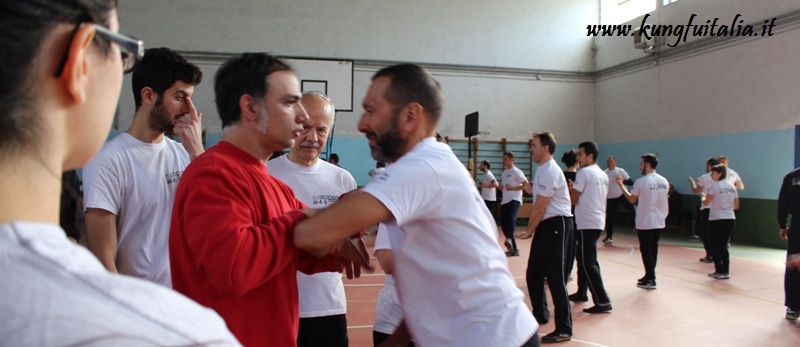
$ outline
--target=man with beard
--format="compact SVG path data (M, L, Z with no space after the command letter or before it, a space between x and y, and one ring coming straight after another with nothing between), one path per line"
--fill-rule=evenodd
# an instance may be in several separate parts
M389 236L393 258L393 270L403 311L403 321L382 346L405 346L412 335L417 346L538 346L537 325L524 302L524 298L508 268L506 257L497 242L496 226L478 191L472 178L447 144L435 141L435 129L442 115L443 97L439 84L424 68L413 64L401 64L382 69L375 74L363 102L364 112L358 124L358 130L366 135L375 161L391 163L380 177L323 210L312 210L310 218L298 223L294 230L295 244L316 254L326 254L339 239L368 226L384 223Z
M642 154L639 166L640 171L643 176L634 182L633 188L630 192L625 188L623 177L617 177L617 183L626 199L632 203L638 202L638 208L635 225L640 246L640 250L645 271L645 276L637 280L637 287L649 290L653 290L657 288L655 271L658 253L658 244L661 232L665 227L665 220L668 213L668 198L669 182L662 176L657 173L658 157L651 153Z
M303 93L302 104L308 115L308 120L303 126L303 131L288 154L269 161L268 166L270 173L291 187L298 199L311 208L322 208L337 201L341 195L357 188L356 182L350 173L336 165L319 159L334 123L334 106L327 96L317 90ZM327 346L332 347L348 347L348 342L346 312L347 302L341 274L336 272L323 272L308 275L297 271L300 308L300 323L297 343L299 347Z
M136 110L130 128L106 143L100 152L83 170L86 238L87 246L109 271L143 278L171 288L170 268L167 249L171 213L176 190L183 171L191 160L203 152L201 137L201 115L194 107L191 98L195 86L201 82L202 72L177 53L167 48L147 49L145 57L134 67L132 82ZM164 135L179 135L180 144Z

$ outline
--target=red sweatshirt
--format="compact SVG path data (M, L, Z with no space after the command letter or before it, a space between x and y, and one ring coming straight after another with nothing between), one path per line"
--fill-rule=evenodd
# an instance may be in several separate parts
M338 270L332 257L318 259L295 247L293 241L293 227L306 216L296 209L305 208L288 186L269 175L266 166L254 157L227 142L220 142L193 161L184 171L177 189L172 216L169 243L173 288L199 303L215 310L223 317L231 331L245 346L295 347L299 321L299 307L296 274L298 270L308 273Z

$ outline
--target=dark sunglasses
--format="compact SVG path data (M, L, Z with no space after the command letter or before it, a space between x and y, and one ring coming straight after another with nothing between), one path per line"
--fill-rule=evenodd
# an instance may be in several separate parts
M117 43L120 48L123 67L123 72L128 73L132 71L135 66L137 61L143 57L145 51L143 41L122 34L116 33L98 24L91 23L88 25L93 25L97 35L109 41ZM56 78L60 77L63 72L68 56L70 47L68 47L54 74ZM73 32L73 38L77 31L84 23L77 23Z

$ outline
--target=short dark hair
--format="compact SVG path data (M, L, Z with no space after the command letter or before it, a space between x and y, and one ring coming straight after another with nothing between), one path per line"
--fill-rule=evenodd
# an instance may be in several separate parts
M595 142L591 141L587 141L580 143L578 147L583 148L584 152L587 156L592 154L593 158L593 162L594 160L596 162L599 154L599 150L598 146Z
M713 167L719 164L720 164L720 162L718 158L714 157L711 157L707 159L706 164L711 167Z
M658 164L658 158L655 154L651 153L647 153L643 155L642 154L641 158L644 162L650 165L652 169L656 169L656 168Z
M215 77L215 92L217 108L223 128L238 123L241 119L241 112L239 101L242 95L250 95L256 100L262 100L268 91L268 75L278 71L293 71L290 65L275 57L265 53L243 53L226 61L219 69Z
M430 121L436 124L441 117L443 108L444 100L440 85L426 69L416 64L400 64L381 69L372 78L373 81L382 77L390 78L390 83L383 96L392 106L395 114L408 104L413 102L417 102L422 106Z
M339 157L337 153L332 153L329 157L329 162L333 162L338 163L339 161Z
M144 56L141 61L137 63L132 73L132 77L131 81L135 107L138 110L142 103L141 92L143 88L149 87L161 98L166 90L170 88L178 81L180 81L195 86L201 83L203 74L201 70L195 65L189 62L177 52L168 48L163 47L147 49Z
M111 16L111 11L117 8L117 0L27 0L23 1L0 1L0 28L4 37L0 42L0 107L0 156L4 156L9 152L34 150L42 143L43 127L41 118L32 114L37 104L35 93L36 86L34 82L36 66L40 60L37 55L42 54L41 46L46 37L59 25L67 23L75 25L86 22L95 23L108 27ZM109 55L110 42L95 34L95 42L102 52Z
M713 166L712 165L711 170L712 172L716 172L720 174L720 180L724 180L727 178L728 174L728 170L726 166L722 164L718 164Z
M554 154L556 147L556 142L555 138L553 134L549 132L543 132L539 133L534 133L533 136L534 138L538 138L542 146L549 146L549 152L551 155Z
M484 160L485 161L482 161L481 165L485 165L487 168L488 169L492 168L491 167L490 163L488 161Z
M577 153L575 149L568 149L562 156L561 161L568 167L574 166L577 162Z
M513 160L515 157L513 153L514 152L509 151L505 151L504 153L503 151L503 156L509 157L508 158Z

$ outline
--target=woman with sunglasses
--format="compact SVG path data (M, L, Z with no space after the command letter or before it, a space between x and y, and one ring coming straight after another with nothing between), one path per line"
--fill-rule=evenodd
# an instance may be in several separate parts
M20 346L101 345L123 346L136 345L239 345L216 314L172 291L145 281L108 273L91 253L70 241L58 224L62 172L82 166L98 151L108 134L121 88L123 71L131 69L143 51L142 42L117 33L116 0L19 0L0 2L0 82L0 178L0 293L0 345Z

